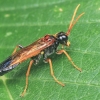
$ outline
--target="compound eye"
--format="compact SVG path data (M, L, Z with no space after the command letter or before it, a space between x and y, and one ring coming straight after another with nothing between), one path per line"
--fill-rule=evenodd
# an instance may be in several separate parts
M63 37L61 36L58 37L60 38L58 39L63 40Z
M64 41L67 40L67 36L65 35L63 35L59 37L59 39Z
M66 39L66 36L64 35L61 37L64 39Z

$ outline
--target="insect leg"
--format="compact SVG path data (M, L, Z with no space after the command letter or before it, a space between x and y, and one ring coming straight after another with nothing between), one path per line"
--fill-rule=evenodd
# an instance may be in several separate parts
M14 54L17 50L18 48L22 49L24 47L20 45L17 45L14 50L12 54Z
M62 54L63 53L67 56L69 60L75 68L81 72L82 71L81 68L77 67L74 63L71 58L65 50L60 50L56 52L58 53L56 54Z
M51 59L47 59L45 60L49 63L50 67L51 76L53 77L56 82L62 86L65 86L62 82L58 81L54 74L53 70L52 65Z
M21 95L21 96L25 96L23 95L25 94L28 87L28 79L30 72L30 70L34 61L35 60L31 60L29 64L28 69L26 73L26 84L24 90Z

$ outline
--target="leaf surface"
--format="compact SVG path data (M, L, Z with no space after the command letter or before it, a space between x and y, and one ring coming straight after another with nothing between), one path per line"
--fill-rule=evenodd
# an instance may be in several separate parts
M85 15L81 17L77 24L73 28L69 37L69 41L71 42L71 47L65 48L68 53L78 67L82 68L82 72L77 71L70 63L65 55L57 55L55 54L50 57L52 60L54 72L56 77L65 84L65 88L61 86L55 82L50 74L49 64L46 64L41 61L37 66L33 65L31 71L29 78L29 84L27 92L23 98L19 96L22 92L24 88L25 84L25 76L29 62L29 59L10 72L0 78L0 99L3 100L99 100L100 98L100 42L100 0L63 0L26 0L7 0L5 1L1 0L0 3L0 59L0 63L5 59L10 55L11 55L16 45L21 44L22 46L26 46L43 36L47 34L54 34L61 31L65 31L66 32L68 27L75 8L78 4L82 4L78 10L77 15L85 11Z

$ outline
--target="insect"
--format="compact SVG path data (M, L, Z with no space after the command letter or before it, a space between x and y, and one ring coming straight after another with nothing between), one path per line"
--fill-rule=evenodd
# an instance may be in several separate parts
M78 20L84 13L81 13L75 20L75 16L78 9L80 5L80 3L76 8L73 15L67 32L60 32L54 35L50 35L48 34L29 45L25 47L24 47L20 45L16 46L11 56L10 56L4 61L0 64L0 76L1 76L13 69L18 65L29 58L31 59L26 73L26 84L24 90L21 95L21 96L25 96L23 95L25 94L28 87L28 79L33 62L35 64L36 64L40 61L41 57L45 63L49 63L50 67L50 68L51 75L55 81L56 82L62 86L63 86L65 85L61 82L55 77L52 65L52 62L50 58L48 57L52 54L55 53L59 54L63 54L63 53L67 56L69 60L72 64L77 70L81 71L81 68L77 67L74 63L71 58L68 54L63 48L60 50L57 49L60 44L63 46L70 46L70 42L68 40L68 35L69 35L72 28L76 23ZM16 49L20 48L19 49L19 50Z

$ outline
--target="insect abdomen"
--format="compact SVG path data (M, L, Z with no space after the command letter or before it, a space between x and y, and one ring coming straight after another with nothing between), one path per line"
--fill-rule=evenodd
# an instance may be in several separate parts
M12 57L10 57L4 61L0 64L0 76L4 75L6 73L11 70L19 64L11 65L12 59Z

